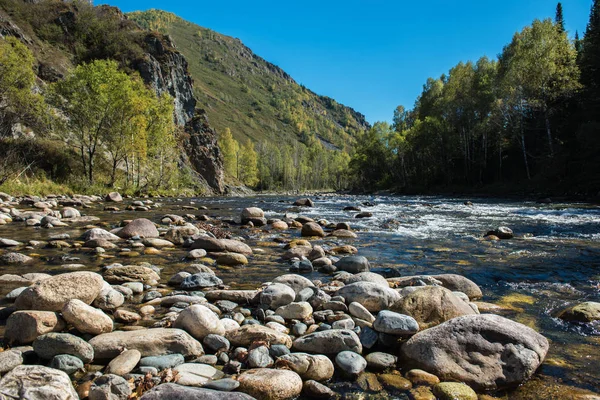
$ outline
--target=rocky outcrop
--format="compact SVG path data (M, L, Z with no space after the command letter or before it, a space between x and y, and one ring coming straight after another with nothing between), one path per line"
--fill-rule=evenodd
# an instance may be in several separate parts
M224 190L223 159L217 143L217 133L209 124L207 115L204 110L196 109L197 103L193 93L193 82L188 70L188 63L184 56L176 50L174 45L169 37L153 33L145 36L144 43L147 53L145 58L137 62L134 66L146 83L152 86L158 94L167 93L175 99L175 118L177 125L184 127L186 134L183 145L185 152L182 156L183 163L189 163L198 174L198 178L205 182L214 191L221 194Z

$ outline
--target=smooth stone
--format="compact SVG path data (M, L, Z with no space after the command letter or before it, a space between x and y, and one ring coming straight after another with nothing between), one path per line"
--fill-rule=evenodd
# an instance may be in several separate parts
M417 333L419 330L419 325L415 319L407 315L400 314L389 310L383 310L378 313L376 319L373 324L373 327L376 331L392 335L407 336Z
M237 240L227 239L218 239L207 237L201 237L196 239L192 245L190 249L201 249L205 250L209 252L227 252L238 253L246 255L252 254L252 249L246 244L242 242Z
M280 307L291 303L295 300L296 294L294 290L290 287L286 285L279 283L275 283L266 287L262 292L260 296L260 303L274 310Z
M290 336L261 325L244 325L238 329L238 330L226 333L225 336L228 339L232 346L242 346L246 347L257 341L269 342L272 345L282 344L291 349L292 346L292 341Z
M229 378L221 379L210 381L203 385L203 388L215 390L223 392L230 392L236 390L240 385L239 381Z
M518 385L532 376L546 356L549 346L547 339L529 327L496 315L483 314L481 315L468 315L452 319L440 325L418 333L401 346L401 352L407 364L433 373L441 379L464 382L473 387L484 390L491 390Z
M200 289L212 287L222 285L223 281L213 274L204 272L191 275L187 277L181 282L180 287L182 289L189 290L196 289Z
M203 388L189 387L172 383L166 383L154 387L143 395L139 400L256 400L252 397L243 393L233 392L225 392Z
M324 237L325 233L320 225L314 222L306 222L302 227L301 232L301 236L306 237Z
M293 343L293 349L302 352L321 354L336 354L342 351L350 351L362 353L362 346L360 340L356 333L350 330L326 330L312 333L296 339Z
M245 255L236 253L223 253L218 256L216 260L219 265L234 266L240 265L244 265L248 264L248 260Z
M356 274L350 275L339 280L345 283L346 285L358 282L369 282L373 283L378 284L385 288L389 288L390 286L387 280L383 276L373 272L362 272Z
M364 306L369 312L378 312L387 309L400 300L400 295L393 289L384 287L375 283L369 282L357 282L345 286L338 290L337 295L343 296L348 303L356 302Z
M14 252L11 252L0 255L0 265L12 265L25 264L31 262L33 258L23 254Z
M463 383L453 382L442 382L437 384L433 388L433 392L436 397L440 400L477 400L478 397L475 391L471 388Z
M338 353L335 359L336 365L347 375L353 376L357 376L365 370L367 366L367 362L360 354L350 351L343 351Z
M299 395L302 390L302 380L299 375L292 371L269 369L266 368L262 369L254 369L243 372L238 378L240 385L239 390L254 397L265 400L285 400L293 398Z
M114 312L113 315L115 319L115 320L127 323L134 323L140 320L141 316L139 314L127 310L119 309Z
M10 300L14 301L22 292L28 288L26 285L25 287L23 287L17 288L9 292L5 297L6 300Z
M410 380L414 385L425 385L432 386L440 382L438 377L425 371L418 369L411 369L406 374L406 378Z
M184 357L180 354L167 354L169 355L157 356L150 356L141 358L139 361L140 366L147 367L151 367L155 368L160 371L170 368L173 368L185 362Z
M23 363L24 361L22 352L17 350L6 350L0 353L0 374L4 374L12 370Z
M108 365L106 369L106 373L111 374L122 376L127 374L134 370L141 358L141 353L137 350L126 350L111 361Z
M63 307L62 312L63 317L67 322L75 327L80 333L88 333L94 335L110 332L113 330L113 322L110 317L100 310L96 309L77 299L69 300Z
M314 287L314 284L307 278L300 275L294 274L286 274L278 277L273 280L273 283L278 283L283 284L292 288L296 294L300 293L304 289Z
M362 320L372 323L374 322L376 318L365 307L361 304L356 302L351 302L348 307L348 309L351 315Z
M166 328L154 328L149 329L130 331L118 331L99 335L91 339L89 343L93 346L95 353L97 359L110 359L114 358L120 354L122 349L135 349L139 351L143 357L150 356L155 356L178 353L186 357L198 357L203 355L204 351L201 344L186 332L180 329Z
M165 248L170 248L175 246L173 243L167 240L156 238L147 238L149 239L144 239L142 242L144 246L158 249Z
M38 337L47 333L54 332L61 332L66 326L65 322L56 312L42 311L16 311L10 315L6 323L4 338L10 344L27 344L31 343Z
M452 291L458 291L464 293L468 296L470 300L476 300L482 298L483 294L481 290L477 284L465 277L460 275L454 274L443 274L439 275L433 275L433 277L441 282L444 287Z
M125 296L121 292L114 289L108 285L105 286L97 297L92 304L96 307L106 311L112 311L124 304L125 300Z
M287 320L295 319L302 320L309 318L312 314L313 310L312 306L307 302L299 302L297 303L291 303L277 308L275 312L280 316Z
M152 269L148 267L135 265L129 265L127 266L116 266L106 270L103 275L106 281L113 284L122 284L127 287L134 289L130 286L125 285L131 282L146 284L151 284L160 281L160 276Z
M65 354L61 354L53 357L49 365L51 367L62 371L70 375L71 375L80 370L83 370L84 366L83 361L76 357L71 355Z
M192 250L188 253L187 258L190 259L194 260L203 258L207 256L207 254L206 250L202 249L194 249L196 250Z
M581 322L585 323L600 320L600 303L596 302L584 302L579 304L572 306L563 311L559 314L559 318L568 321Z
M396 366L398 359L397 357L387 353L379 352L375 352L369 354L365 357L368 367L377 370L383 370L393 368Z
M325 381L332 378L334 373L334 365L328 357L323 355L312 355L305 353L290 353L279 357L276 362L276 367L278 368L285 367L299 374L303 380Z
M179 378L178 377L177 383L184 386L189 386L200 387L212 380L221 379L224 375L224 373L209 365L192 363L177 365L173 370L173 371L177 373Z
M207 334L204 338L202 343L205 347L214 352L221 350L228 351L230 348L230 343L224 336L216 334Z
M100 275L92 272L82 271L76 272L61 274L36 282L18 296L15 302L15 307L20 310L61 311L65 303L73 299L77 299L89 305L101 292L104 282Z
M369 327L365 327L361 329L361 330L359 338L361 343L364 348L371 349L377 342L379 337L378 333Z
M247 363L250 368L266 368L270 367L274 364L274 360L270 357L269 350L266 346L260 346L253 349L249 350L247 359Z
M159 233L156 227L153 222L147 219L143 218L139 218L132 221L127 224L127 225L117 232L117 236L128 239L137 236L141 238L159 238Z
M361 256L347 256L349 257L344 257L334 264L338 270L343 271L349 272L355 274L363 272L370 272L370 266L369 262L365 257Z
M312 380L304 381L302 393L310 398L319 398L328 399L336 397L336 393L326 386L316 381Z
M101 239L106 240L110 242L120 241L121 239L120 237L103 229L99 228L94 228L87 231L81 236L81 240L87 242ZM99 247L104 247L103 245ZM94 246L97 247L99 246Z
M274 358L278 358L285 355L290 354L290 351L288 347L284 345L271 345L270 349L269 350L270 355Z
M172 327L183 329L192 335L195 339L200 340L204 339L208 334L225 335L225 329L217 314L207 307L198 303L187 308L181 312Z
M52 368L36 365L21 365L16 367L4 376L0 381L0 393L4 398L9 399L46 400L46 399L75 400L80 399L74 388L68 375L62 371Z
M122 377L112 374L105 374L94 381L94 382L90 388L88 400L115 400L128 399L132 392L128 382Z
M71 355L79 358L85 363L91 362L94 358L94 350L90 344L84 340L76 336L66 333L49 333L38 337L33 343L33 350L40 358L50 360L56 355L65 354Z

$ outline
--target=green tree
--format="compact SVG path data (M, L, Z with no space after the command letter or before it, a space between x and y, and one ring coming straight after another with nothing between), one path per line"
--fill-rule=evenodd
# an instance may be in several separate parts
M224 161L225 172L229 175L233 177L238 177L237 170L237 153L239 148L239 144L233 137L230 129L226 128L219 138L219 146L222 152Z
M580 64L581 70L581 81L584 86L585 94L586 121L598 121L600 110L600 0L594 0L591 10L589 21L583 41Z
M254 148L252 141L249 138L239 151L239 174L238 178L246 185L252 187L256 186L259 182L258 173L259 175L258 166L258 156Z
M565 29L565 25L564 20L562 3L558 2L556 9L555 19L555 23L557 27L561 33L566 31Z
M76 150L80 157L83 171L90 184L94 184L94 176L97 159L107 154L112 168L110 184L114 184L118 166L123 162L127 162L128 170L138 178L136 182L139 187L145 162L151 148L154 155L161 146L168 146L174 144L173 135L174 131L172 99L168 96L163 96L159 99L154 92L146 88L138 76L131 77L119 69L118 65L115 61L98 60L88 64L81 64L64 80L53 85L51 89L51 98L53 103L61 112L64 117L64 129L59 133L62 139Z
M548 146L549 155L554 156L554 143L550 119L558 101L571 96L580 88L579 79L579 69L576 62L577 57L574 45L568 40L566 33L558 31L550 20L540 21L536 19L531 26L524 28L522 32L515 34L511 43L505 48L501 57L501 66L504 91L509 104L513 104L513 110L517 110L520 115L520 131L522 131L525 114L530 110L541 112L543 116ZM527 160L524 134L521 138L524 160Z
M0 137L10 135L14 125L19 122L33 127L42 127L43 118L47 114L43 97L33 92L33 87L35 83L34 58L28 48L13 37L4 38L0 37Z

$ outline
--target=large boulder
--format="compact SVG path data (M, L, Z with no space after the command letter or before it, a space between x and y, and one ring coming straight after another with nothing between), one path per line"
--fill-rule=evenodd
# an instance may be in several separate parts
M131 350L134 349L139 351L143 357L150 356L155 356L178 353L186 357L198 357L203 355L204 353L201 343L195 339L186 332L180 329L162 328L130 331L118 331L99 335L91 339L89 342L93 347L97 359L112 359L116 357L125 349Z
M107 202L122 202L123 200L122 196L117 192L111 192L106 195L105 200Z
M241 374L238 378L240 385L239 390L257 398L265 400L285 400L297 397L302 392L302 379L298 374L292 371L263 368L249 370Z
M401 348L402 355L410 366L422 369L434 374L443 380L464 382L477 389L492 390L519 385L533 374L543 361L549 348L548 340L529 327L496 315L486 314L482 315L468 315L455 318L440 325L420 332L407 341Z
M295 206L304 207L314 207L314 203L311 199L307 198L300 198L302 199L297 199L294 203Z
M187 308L180 313L173 326L175 328L179 328L184 330L191 334L195 339L200 340L204 339L209 334L223 335L225 333L225 329L218 316L214 312L204 305L196 304Z
M48 311L37 311L28 310L24 311L18 311L11 314L6 323L4 338L10 344L30 344L38 337L47 333L54 332L61 332L66 326L65 322L57 313Z
M357 353L362 353L362 346L359 338L355 332L347 329L333 329L331 330L321 331L306 335L296 339L293 343L293 349L302 352L321 354L337 354L343 351L353 351Z
M299 374L303 380L308 380L325 381L331 379L334 373L334 366L331 360L326 355L313 355L305 353L291 353L278 357L276 364L276 368L287 368Z
M189 387L172 383L166 383L154 387L154 388L144 394L139 400L255 400L253 397L243 393L233 392L223 392L209 389Z
M225 338L230 342L232 346L242 346L247 347L256 341L267 342L271 345L278 345L276 344L284 345L290 349L292 346L292 340L288 335L264 326L251 324L253 325L245 325L237 330L228 332L225 334Z
M246 208L242 211L241 216L241 220L242 224L246 224L251 221L255 226L262 226L266 224L266 220L264 216L264 212L262 209L255 207L249 207L251 208Z
M73 386L69 377L65 372L52 368L35 365L22 365L15 368L0 380L0 398L5 399L49 400L78 400L79 398Z
M432 286L427 286L418 289L402 298L392 306L392 311L411 316L418 322L421 330L427 329L440 324L455 317L471 314L475 314L475 312L467 303L456 296L449 290L442 287Z
M160 280L160 276L152 269L144 266L129 265L127 266L118 266L107 269L104 273L104 278L108 283L116 284L130 282L140 282L150 284L154 284Z
M110 332L113 330L113 322L111 318L102 311L91 306L77 299L74 299L66 302L62 309L62 314L65 320L72 325L81 333L88 333L94 335Z
M361 256L349 256L342 258L334 264L338 269L340 271L344 271L349 272L353 274L357 274L363 272L370 272L370 266L369 262L365 257Z
M73 299L77 299L89 305L101 292L104 282L100 275L92 272L84 271L61 274L36 282L18 296L15 302L15 307L20 310L61 311L65 303Z
M143 218L139 218L141 219L136 219L127 224L127 225L117 232L117 236L128 239L133 237L138 236L142 238L159 238L159 233L154 223L150 220Z
M364 306L369 312L378 312L382 310L387 309L400 300L400 295L394 290L388 287L383 287L381 284L369 282L357 282L344 286L335 293L341 296L349 303L356 302Z
M238 253L247 255L252 254L252 249L246 244L242 242L237 240L227 239L217 239L209 237L201 237L196 239L192 245L190 249L202 249L208 252L227 252Z

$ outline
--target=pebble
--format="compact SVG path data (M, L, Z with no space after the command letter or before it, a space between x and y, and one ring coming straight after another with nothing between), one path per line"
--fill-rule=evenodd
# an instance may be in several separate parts
M180 354L168 354L170 355L154 356L144 357L139 360L140 366L147 367L151 367L155 368L160 371L170 368L173 368L184 363L185 361L184 356Z
M342 351L336 356L335 361L337 366L346 374L351 376L355 376L361 373L365 370L367 366L367 362L361 355L351 351Z

